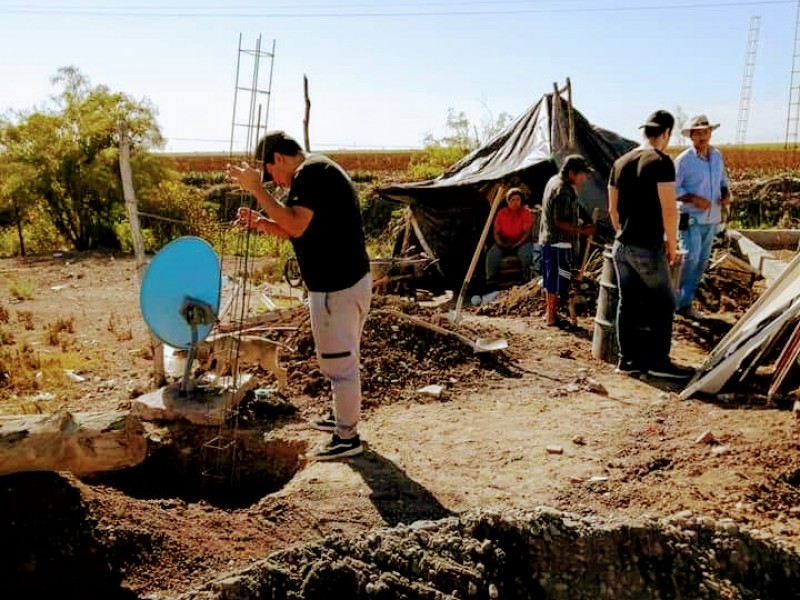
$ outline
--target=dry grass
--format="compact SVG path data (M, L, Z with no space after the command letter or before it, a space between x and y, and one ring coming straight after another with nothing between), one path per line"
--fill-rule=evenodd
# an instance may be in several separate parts
M60 346L64 349L64 343L59 335L63 332L70 333L74 333L75 317L71 316L68 318L59 318L53 323L47 324L47 343L52 346Z
M113 312L109 315L109 319L107 325L107 330L116 336L117 341L128 341L133 339L133 333L131 321L128 318L125 322Z
M14 298L20 300L28 300L33 299L36 286L32 280L12 278L9 282L8 285L9 294Z
M17 311L17 321L23 324L25 330L31 331L35 328L34 324L33 311Z

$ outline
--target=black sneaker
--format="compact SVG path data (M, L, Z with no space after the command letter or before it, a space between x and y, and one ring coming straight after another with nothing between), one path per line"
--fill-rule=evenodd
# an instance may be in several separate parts
M333 413L329 412L328 414L319 418L310 420L309 425L311 428L319 431L330 432L334 432L336 429L336 420Z
M650 376L659 378L681 380L690 379L695 373L694 369L680 366L669 361L660 365L649 368L647 372Z
M640 375L648 369L639 364L634 361L620 360L616 368L615 369L615 373L628 375L632 376L636 376Z
M680 309L676 312L681 316L689 320L695 321L699 321L704 320L705 316L700 312L696 310L691 306Z
M311 458L319 461L332 460L356 456L363 453L363 447L358 435L352 438L346 439L342 439L333 433L331 440L324 446L310 455Z

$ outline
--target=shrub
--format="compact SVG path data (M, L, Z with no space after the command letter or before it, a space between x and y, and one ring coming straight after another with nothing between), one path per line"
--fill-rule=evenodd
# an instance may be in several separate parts
M451 166L466 155L468 150L462 148L450 147L430 146L425 148L423 152L413 156L410 162L408 172L413 179L431 179L440 175Z
M34 297L35 283L31 281L32 280L12 278L8 285L9 292L13 298L21 300L29 300Z
M56 251L63 250L69 246L61 235L56 230L49 218L40 218L22 226L22 233L26 255L34 255L49 254ZM19 238L19 234L15 225L0 230L0 257L20 256L22 253Z

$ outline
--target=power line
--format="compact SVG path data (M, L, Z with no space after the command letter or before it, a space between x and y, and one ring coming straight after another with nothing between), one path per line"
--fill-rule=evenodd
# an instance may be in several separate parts
M793 4L795 0L750 0L752 1L703 2L684 4L637 5L606 7L593 5L589 7L518 8L475 10L445 10L403 11L379 9L367 12L335 12L338 7L334 6L334 11L314 12L300 10L293 12L272 12L268 9L249 7L212 7L206 8L194 6L189 9L178 8L126 6L120 7L62 7L15 5L0 8L0 14L12 14L103 17L225 18L375 18L437 17L442 16L482 16L495 15L601 13L638 12L692 10L707 8L726 8Z

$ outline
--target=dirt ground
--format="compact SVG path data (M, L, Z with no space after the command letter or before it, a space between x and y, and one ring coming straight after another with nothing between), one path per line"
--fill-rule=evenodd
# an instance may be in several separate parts
M9 558L0 567L9 597L73 597L93 591L123 598L172 598L251 565L273 552L336 536L360 538L377 528L468 514L477 510L529 510L542 506L620 521L686 514L729 520L800 551L800 433L796 416L788 405L766 406L760 401L733 404L707 398L680 401L677 386L615 374L612 365L591 357L593 314L585 311L575 332L544 327L536 296L524 292L495 315L468 306L459 330L470 337L504 337L510 347L501 352L474 355L465 344L392 316L390 308L433 320L436 309L377 298L362 347L365 407L360 433L368 448L363 457L332 463L308 462L302 455L326 436L305 427L306 418L329 408L329 392L315 364L303 310L286 311L280 337L294 349L280 360L290 371L289 393L260 403L251 399L230 426L206 428L175 424L148 425L154 460L140 470L79 479L68 473L17 473L0 476L1 535ZM139 313L136 270L132 258L63 255L56 257L0 260L0 340L0 415L129 409L132 400L150 389L152 362L148 331ZM682 364L698 364L747 306L734 301L699 325L677 320L673 357ZM203 479L203 463L181 460L222 433L236 437L242 451L225 471L235 483L221 492ZM45 369L29 390L18 389L6 368L26 352L42 362L62 357L61 369ZM31 299L15 300L10 290L25 281L32 286ZM270 373L253 371L262 386L274 383ZM431 383L442 387L438 397L418 391Z

